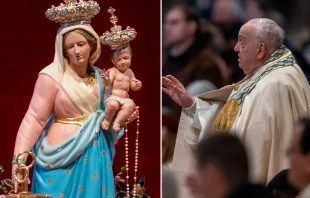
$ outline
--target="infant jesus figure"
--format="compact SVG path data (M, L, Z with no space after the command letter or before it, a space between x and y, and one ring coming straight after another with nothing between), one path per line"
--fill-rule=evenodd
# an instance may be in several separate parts
M141 89L142 85L141 81L135 78L133 71L129 68L131 65L132 52L131 48L128 43L127 45L119 49L111 50L110 55L111 61L114 66L115 67L109 68L106 72L103 68L102 75L102 81L106 88L106 94L104 98L105 108L105 115L104 119L102 123L102 128L106 130L108 129L112 120L116 113L118 113L114 121L113 126L114 131L120 131L120 123L124 123L132 113L135 107L134 101L130 99L128 93L131 88L134 91Z

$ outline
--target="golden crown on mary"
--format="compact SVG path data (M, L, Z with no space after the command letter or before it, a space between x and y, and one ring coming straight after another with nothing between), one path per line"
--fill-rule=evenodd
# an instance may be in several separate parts
M136 38L137 33L134 28L132 28L128 26L127 27L125 30L122 30L122 28L120 25L116 25L116 24L118 20L117 16L113 15L116 10L114 8L110 7L107 12L111 14L110 21L113 25L114 26L110 28L111 32L107 31L103 33L103 34L100 38L101 43L105 45L110 45L112 51L123 47L127 45L128 45L129 41L130 41Z
M63 27L64 26L67 26L79 24L90 24L91 18L92 18L97 14L98 14L100 10L100 6L99 5L96 1L90 0L87 1L81 0L78 2L75 0L64 0L65 4L61 3L60 4L60 5L56 7L53 5L47 10L45 14L48 19L57 23L61 23Z

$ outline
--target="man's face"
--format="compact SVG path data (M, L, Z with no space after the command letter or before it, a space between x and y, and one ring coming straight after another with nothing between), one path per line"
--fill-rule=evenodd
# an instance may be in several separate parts
M295 131L294 135L292 139L291 146L289 149L287 155L288 153L290 164L290 168L288 176L289 182L295 187L300 190L304 188L308 183L310 183L309 179L310 171L310 164L309 166L310 158L310 154L304 154L301 152L300 143L301 136L303 128L302 126L298 126Z
M177 44L183 41L189 36L188 31L189 26L184 14L181 9L175 8L166 13L164 24L164 30L163 43L165 47L169 47L173 45Z
M214 2L213 8L211 14L211 18L215 23L220 24L232 24L236 22L237 20L237 19L233 12L235 4L235 2L233 1L222 0L218 0Z
M234 49L238 54L239 60L238 58L239 66L243 71L246 75L248 75L252 73L259 65L259 60L258 62L257 54L259 50L258 46L259 42L258 40L254 38L254 26L251 24L247 23L241 27L238 37L238 41Z

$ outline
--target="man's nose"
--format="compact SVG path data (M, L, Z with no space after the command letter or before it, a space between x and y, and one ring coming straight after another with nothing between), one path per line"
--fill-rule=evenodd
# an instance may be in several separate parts
M237 43L234 48L235 53L236 52L239 52L238 43Z

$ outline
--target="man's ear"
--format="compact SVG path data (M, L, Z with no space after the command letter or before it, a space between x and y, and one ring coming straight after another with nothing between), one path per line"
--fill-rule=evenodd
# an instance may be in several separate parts
M263 58L263 56L264 58L267 52L267 47L265 43L260 42L258 48L257 59L259 59L259 60Z

